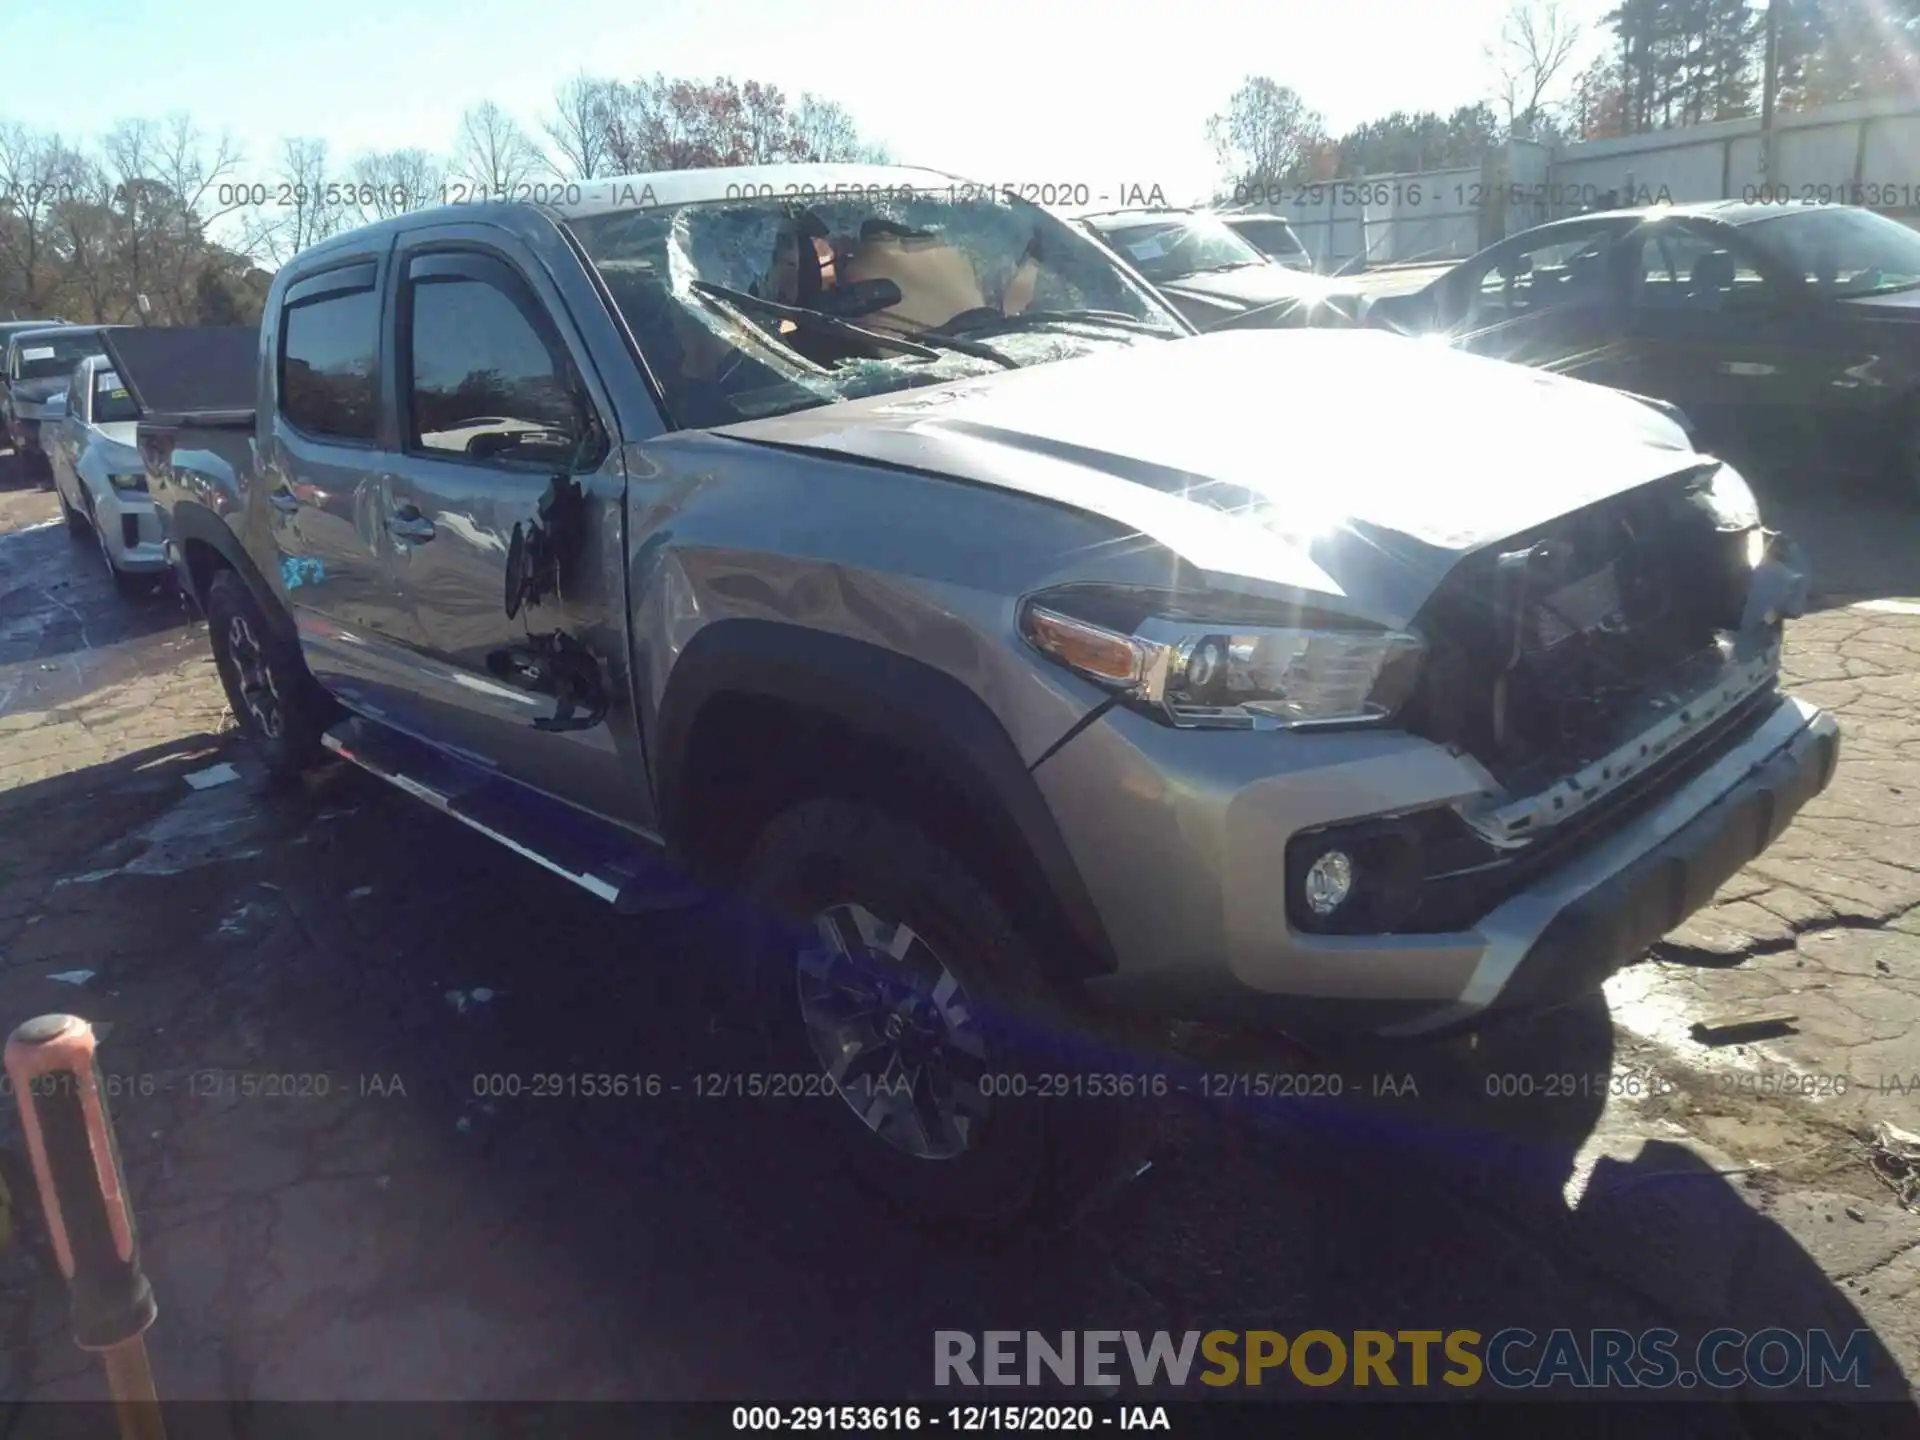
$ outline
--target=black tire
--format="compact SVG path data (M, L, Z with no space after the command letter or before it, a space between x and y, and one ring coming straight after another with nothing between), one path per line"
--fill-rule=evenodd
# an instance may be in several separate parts
M70 539L77 541L87 538L90 531L90 526L86 516L69 504L64 495L56 488L62 518Z
M319 739L328 719L324 701L293 643L272 631L243 580L231 570L221 570L208 585L205 608L216 666L234 718L272 780L288 781L323 757Z
M812 918L841 901L906 925L952 978L986 1057L969 1059L951 1045L943 1053L1001 1076L1023 1076L1038 1090L1040 1077L1125 1068L1103 1056L1088 1016L1048 982L1007 906L949 852L917 827L875 808L837 799L816 799L783 812L762 831L743 869L741 902L748 917L748 982L755 994L774 1074L825 1074L825 1067L801 1017L801 949L817 935ZM996 1235L1022 1224L1070 1225L1096 1198L1140 1170L1153 1133L1153 1101L1143 1098L992 1098L957 1155L930 1158L897 1148L844 1098L830 1093L798 1105L863 1187L926 1228L972 1237Z

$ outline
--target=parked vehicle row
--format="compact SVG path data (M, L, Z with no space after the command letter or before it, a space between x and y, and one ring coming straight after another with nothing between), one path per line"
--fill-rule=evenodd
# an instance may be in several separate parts
M1256 245L1242 227L1250 227L1270 244L1281 244L1273 232L1256 228L1263 217L1223 217L1203 210L1160 208L1113 211L1080 216L1080 223L1091 236L1115 251L1197 329L1333 327L1355 322L1360 297L1341 282L1312 274L1310 265L1276 258ZM1284 221L1274 221L1287 236L1292 234Z
M695 171L583 183L573 204L499 203L411 213L317 243L278 272L258 331L109 330L101 343L139 412L135 439L177 583L204 609L217 670L244 735L276 775L342 756L625 911L710 903L734 937L713 951L720 992L762 1017L771 1072L817 1076L825 1099L793 1114L864 1182L920 1215L990 1226L1072 1205L1131 1158L1144 1106L1092 1081L1141 1068L1105 1027L1116 1009L1401 1040L1460 1033L1583 997L1704 902L1830 781L1839 747L1833 718L1779 689L1782 626L1806 601L1799 552L1765 525L1745 481L1657 406L1609 389L1367 329L1195 328L1151 271L1164 249L927 170L811 165ZM121 473L94 366L78 473ZM1005 1076L1074 1078L1051 1104L996 1083Z
M1920 232L1867 209L1837 205L1783 206L1726 202L1606 211L1548 224L1502 240L1413 294L1379 298L1364 308L1366 322L1406 334L1441 335L1462 349L1660 398L1683 409L1706 442L1723 443L1737 435L1817 453L1825 464L1851 465L1886 478L1920 502Z
M49 400L65 392L76 364L100 351L99 337L107 327L58 323L42 326L22 326L10 330L5 339L4 373L4 409L9 441L27 469L48 487L53 481L50 460L42 435Z

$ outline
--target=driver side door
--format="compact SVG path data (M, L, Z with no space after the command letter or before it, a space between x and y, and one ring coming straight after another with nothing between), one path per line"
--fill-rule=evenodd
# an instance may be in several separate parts
M620 713L626 629L620 542L624 486L606 400L549 276L498 229L453 224L411 232L400 241L391 277L391 391L398 445L381 523L391 544L391 573L407 614L405 641L414 653L413 727L423 737L466 760L615 820L645 816L645 770L624 757L606 721L553 731L540 723L567 717L538 662L542 645L562 644L598 672L613 713ZM540 508L556 484L579 487L577 541L560 563L558 590L508 610L509 557L516 539L546 524Z

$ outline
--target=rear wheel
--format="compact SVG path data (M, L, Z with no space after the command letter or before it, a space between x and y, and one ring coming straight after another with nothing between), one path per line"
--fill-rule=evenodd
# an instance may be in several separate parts
M324 726L324 705L293 643L273 633L240 575L222 569L207 586L206 613L217 670L236 721L274 780L289 779L321 757L319 738Z
M1077 1071L1121 1069L1100 1057L1085 1016L1048 982L1007 906L949 852L916 827L870 806L820 798L778 816L759 837L746 865L743 890L755 922L751 975L777 1072L819 1075L823 1094L801 1106L859 1183L923 1224L977 1233L1000 1231L1026 1220L1058 1224L1076 1219L1089 1201L1139 1168L1153 1127L1143 1098L1100 1099L1070 1079Z

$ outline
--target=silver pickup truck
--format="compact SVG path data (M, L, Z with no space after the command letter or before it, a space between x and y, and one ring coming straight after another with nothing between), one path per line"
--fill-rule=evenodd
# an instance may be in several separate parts
M203 606L231 707L269 765L287 774L331 751L629 912L701 899L739 916L738 943L713 961L764 1016L773 1074L814 1076L825 1100L801 1107L865 1179L923 1214L989 1225L1066 1202L1097 1168L1088 1107L1034 1100L1027 1077L1110 1077L1125 1064L1083 1041L1083 1016L1116 1008L1405 1037L1455 1032L1590 995L1769 843L1834 771L1835 722L1777 688L1783 623L1804 604L1806 575L1732 467L1694 449L1672 417L1620 393L1371 331L1193 333L1122 261L1047 212L934 171L784 166L655 175L564 186L549 204L485 204L411 214L322 242L278 272L261 327L169 357L164 330L109 334L115 367L141 400L140 448L180 582Z

